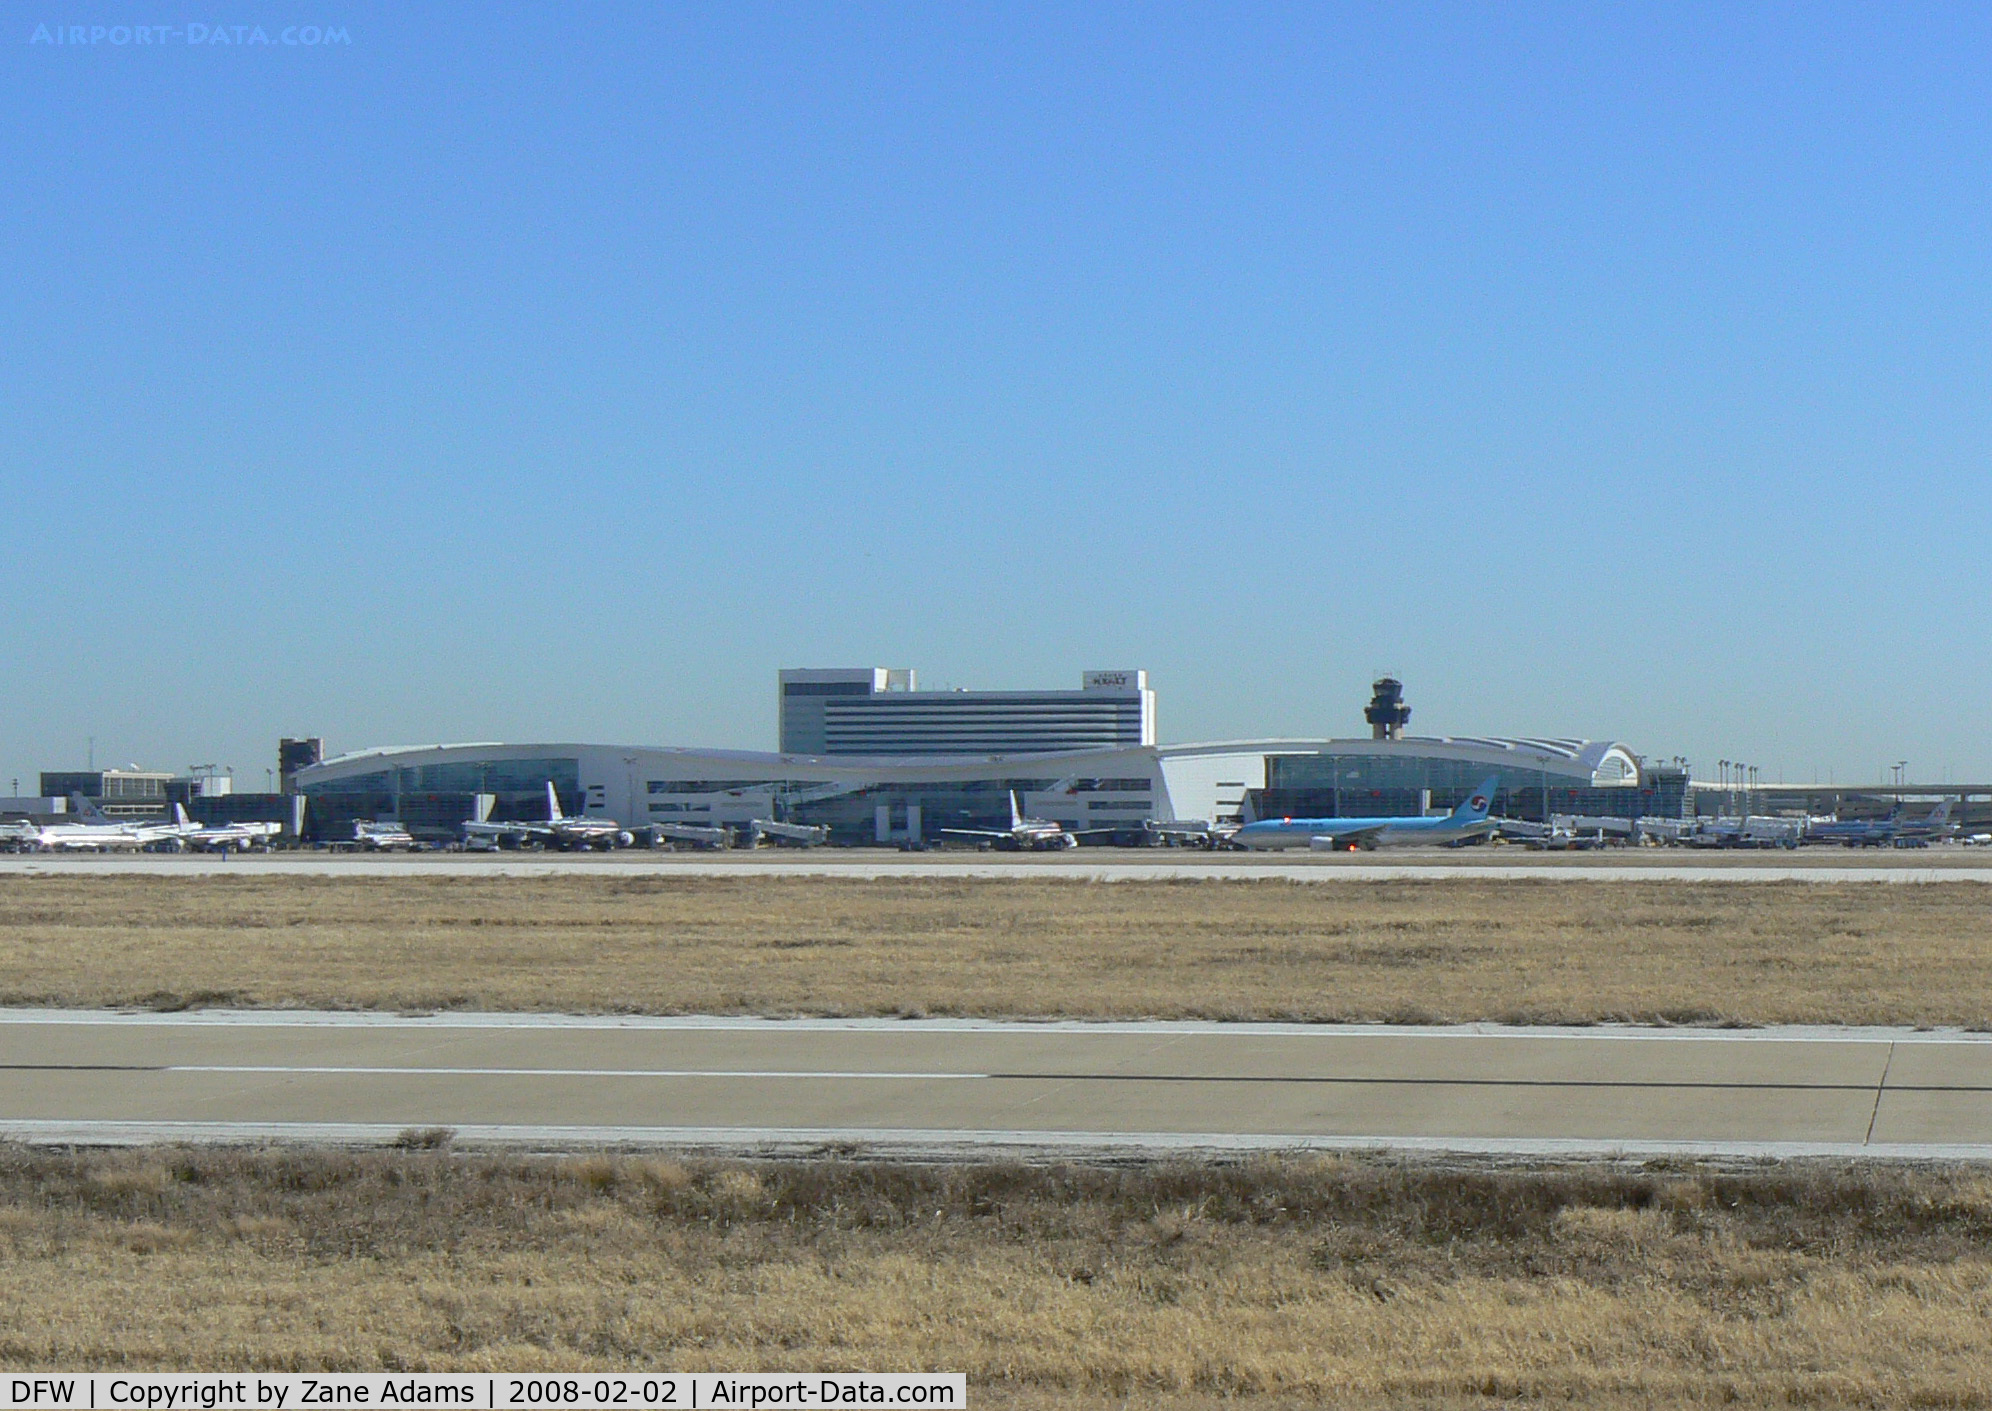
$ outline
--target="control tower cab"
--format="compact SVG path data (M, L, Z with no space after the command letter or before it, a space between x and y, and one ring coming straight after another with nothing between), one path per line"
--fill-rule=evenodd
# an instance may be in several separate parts
M1395 741L1402 739L1404 728L1411 716L1411 709L1403 703L1403 684L1395 678L1387 676L1373 682L1371 700L1364 712L1365 719L1372 726L1372 739Z

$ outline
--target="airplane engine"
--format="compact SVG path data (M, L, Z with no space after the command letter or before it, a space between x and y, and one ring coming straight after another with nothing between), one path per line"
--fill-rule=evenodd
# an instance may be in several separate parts
M633 833L629 831L621 831L615 835L615 844L619 847L628 848L635 846L635 838Z
M1065 850L1076 849L1079 845L1079 839L1074 835L1067 833L1060 833L1053 846L1059 850Z

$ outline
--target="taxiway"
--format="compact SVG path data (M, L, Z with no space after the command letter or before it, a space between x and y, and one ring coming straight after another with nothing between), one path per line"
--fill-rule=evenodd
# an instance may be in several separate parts
M1117 1151L1165 1152L1364 1148L1532 1155L1856 1156L1992 1160L1992 1036L1877 1029L1694 1030L1350 1027L1211 1023L1083 1023L201 1012L181 1015L17 1009L0 1014L0 1139L43 1142L236 1141L383 1142L414 1128L450 1128L462 1141L553 1149L621 1145L774 1153L850 1150L942 1157Z

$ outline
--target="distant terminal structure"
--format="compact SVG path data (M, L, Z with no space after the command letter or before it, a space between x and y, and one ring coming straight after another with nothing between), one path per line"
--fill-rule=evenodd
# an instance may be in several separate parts
M189 766L185 772L126 769L41 771L38 796L0 798L0 820L26 820L44 823L63 821L73 816L72 801L79 799L109 820L134 823L154 822L167 818L176 805L196 824L207 825L263 821L278 824L283 836L296 841L306 834L304 799L291 790L274 793L238 790L234 776L215 764Z
M130 818L149 817L163 812L169 801L169 791L176 778L171 772L128 769L41 771L39 779L41 796L65 800L76 794L91 800L108 816Z
M1015 691L919 690L914 669L876 668L792 669L779 672L779 753L791 755L889 757L1048 753L1152 746L1155 742L1155 697L1144 670L1098 670L1084 672L1079 690Z
M1648 771L1622 743L1578 739L1408 736L1401 682L1381 678L1366 712L1371 738L1254 740L1165 745L1155 743L1155 695L1143 670L1087 672L1077 692L920 692L910 669L786 670L778 676L781 749L771 752L573 743L475 743L369 749L303 766L293 776L318 836L349 836L353 821L395 817L416 830L448 831L465 821L545 818L549 783L563 812L639 826L664 823L736 828L763 819L826 828L833 843L925 843L956 829L1006 828L1012 806L1098 842L1139 841L1151 824L1231 824L1271 816L1375 816L1450 810L1491 773L1501 777L1495 811L1509 817L1546 819L1556 813L1680 816L1686 805L1686 771Z
M168 819L177 804L198 824L276 823L284 840L346 844L394 832L432 843L546 836L551 830L503 827L569 817L569 831L680 841L799 838L843 844L924 844L1059 829L1088 844L1216 838L1252 819L1398 817L1449 812L1491 775L1498 778L1493 814L1516 821L1710 819L1793 828L1792 820L1919 820L1936 800L1949 800L1967 838L1992 826L1992 784L1917 783L1900 776L1887 784L1770 784L1725 760L1718 780L1692 778L1686 760L1641 758L1620 742L1569 737L1413 736L1403 681L1380 673L1362 713L1368 736L1158 744L1156 694L1142 669L1085 671L1077 689L1006 691L921 690L911 668L784 669L778 676L779 749L771 752L570 742L437 744L365 749L328 758L320 737L284 738L262 793L238 789L232 768L208 764L173 772L129 768L43 771L38 795L0 797L0 824L61 822L78 812L121 822Z

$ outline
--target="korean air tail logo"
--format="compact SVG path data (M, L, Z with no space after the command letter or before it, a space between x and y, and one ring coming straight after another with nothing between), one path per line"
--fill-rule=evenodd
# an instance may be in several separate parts
M1470 799L1469 807L1475 811L1484 811L1488 806L1488 800L1486 796L1477 794Z

